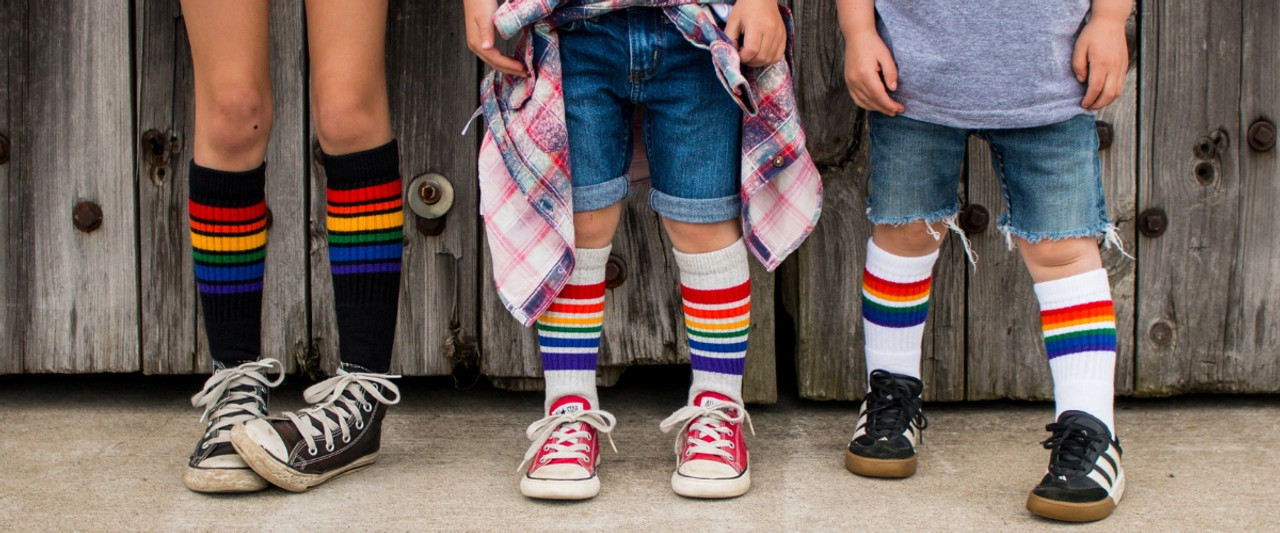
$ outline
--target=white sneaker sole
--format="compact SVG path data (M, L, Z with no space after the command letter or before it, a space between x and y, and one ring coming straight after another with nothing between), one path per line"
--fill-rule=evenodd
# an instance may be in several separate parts
M192 491L204 493L231 493L254 492L265 489L271 485L251 469L247 468L221 469L199 468L187 466L183 477L184 485Z
M692 498L714 499L738 497L749 491L751 484L749 466L741 475L735 478L723 479L714 479L696 478L683 476L676 472L672 476L671 483L673 491L679 495Z
M304 492L333 478L365 467L376 461L377 452L358 458L346 466L320 474L309 474L297 471L277 459L250 438L242 425L238 424L232 428L230 435L232 445L253 471L272 484L291 492Z
M532 478L526 475L521 478L520 488L522 495L531 498L557 500L583 500L593 498L599 493L600 485L598 477L594 476L586 479L576 480L553 480Z

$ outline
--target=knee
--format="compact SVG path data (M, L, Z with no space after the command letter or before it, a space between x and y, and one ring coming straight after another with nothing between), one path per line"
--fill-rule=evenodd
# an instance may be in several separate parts
M213 149L228 154L235 154L264 149L269 139L272 119L271 97L269 91L249 84L237 84L212 89L208 109L208 127L202 129L201 134Z
M326 151L333 153L348 153L370 148L388 141L390 128L385 96L376 94L372 91L350 90L330 90L323 96L316 96L313 112L316 131L322 145Z
M942 238L947 230L941 223L927 224L923 221L918 221L899 226L887 225L877 225L874 229L874 239L877 246L894 255L908 257L916 257L930 254L941 246Z
M1024 241L1018 243L1024 261L1033 267L1046 268L1054 268L1065 267L1086 262L1100 262L1097 244L1091 239L1066 239L1055 241L1042 241L1034 244Z

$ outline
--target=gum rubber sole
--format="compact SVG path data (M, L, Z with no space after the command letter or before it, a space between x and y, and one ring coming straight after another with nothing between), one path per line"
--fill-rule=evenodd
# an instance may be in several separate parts
M586 479L574 480L552 480L532 478L526 475L521 478L520 489L522 494L529 498L553 500L584 500L592 498L599 494L600 487L599 477L594 476Z
M260 491L270 486L268 482L251 469L247 468L225 469L198 468L187 466L183 477L184 485L192 491L204 493L239 493Z
M671 480L672 489L678 495L690 498L709 499L718 499L738 497L748 492L751 484L749 466L739 477L725 479L708 479L688 477L680 475L678 471L673 473Z
M887 478L904 478L909 477L915 473L917 460L915 456L905 459L878 459L862 457L857 455L846 449L845 466L852 473L868 477Z
M249 466L265 480L283 489L294 492L304 492L333 478L368 466L377 460L377 452L359 458L340 468L320 474L309 474L295 470L281 462L252 440L247 434L242 425L235 425L230 434L232 445Z
M1125 479L1122 473L1116 483L1111 497L1097 502L1081 503L1062 502L1041 497L1033 493L1029 494L1026 507L1032 513L1045 518L1069 522L1089 522L1101 520L1111 515L1121 499L1125 489Z

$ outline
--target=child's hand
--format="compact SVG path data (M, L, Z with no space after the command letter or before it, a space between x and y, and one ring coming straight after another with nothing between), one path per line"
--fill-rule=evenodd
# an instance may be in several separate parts
M786 27L782 19L776 0L740 0L735 3L724 31L732 41L739 44L739 54L742 64L757 67L770 65L782 60L787 44Z
M492 20L497 7L497 0L464 0L464 19L466 23L466 33L468 48L484 62L499 72L524 77L528 76L524 64L520 61L504 55L494 45L496 31Z
M904 111L905 107L891 98L887 92L897 89L897 69L892 54L874 29L858 32L847 37L845 58L844 77L850 94L857 105L868 110L877 111L889 116L893 116Z
M1077 39L1072 59L1072 69L1080 83L1087 82L1086 93L1081 103L1082 108L1098 111L1111 103L1121 94L1128 66L1128 56L1124 18L1115 21L1114 17L1102 18L1095 16L1085 26Z

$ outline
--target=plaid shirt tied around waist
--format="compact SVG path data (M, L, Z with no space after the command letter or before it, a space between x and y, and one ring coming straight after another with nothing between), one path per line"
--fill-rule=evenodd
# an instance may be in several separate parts
M556 26L630 7L660 7L691 44L709 50L715 69L727 91L743 109L741 187L744 243L770 272L813 231L821 210L821 178L805 147L805 138L796 104L790 68L792 57L790 11L780 6L789 33L786 60L762 68L741 66L736 46L720 28L706 0L510 0L495 13L495 25L506 39L521 33L517 49L530 75L528 79L492 71L481 81L481 105L487 128L479 155L480 202L497 291L506 308L525 326L531 325L562 289L574 267L574 233L568 139L566 130L559 49Z

